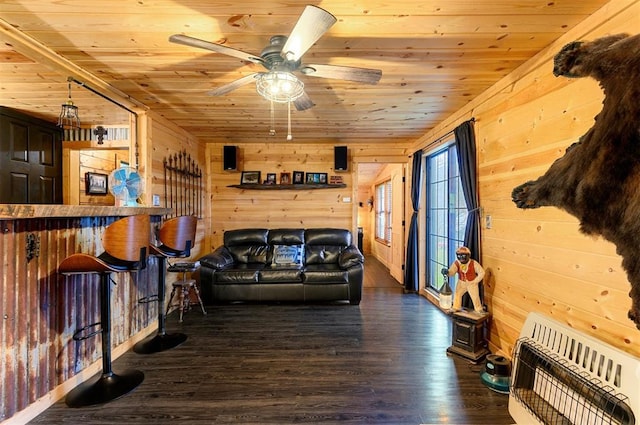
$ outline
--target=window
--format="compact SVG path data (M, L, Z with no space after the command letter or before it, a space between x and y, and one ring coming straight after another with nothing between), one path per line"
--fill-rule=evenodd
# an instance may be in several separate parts
M392 189L391 180L389 180L375 186L376 206L375 231L377 240L389 245L391 244L392 202Z
M444 282L440 270L444 267L448 267L455 257L455 250L464 243L464 237L466 222L468 214L458 170L457 151L453 144L430 155L425 158L425 180L426 201L424 210L426 215L426 283L427 289L439 290Z

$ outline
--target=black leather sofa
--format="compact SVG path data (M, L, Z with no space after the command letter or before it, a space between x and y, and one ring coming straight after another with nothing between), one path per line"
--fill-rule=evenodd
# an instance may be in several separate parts
M231 230L224 233L224 245L199 259L200 265L199 277L202 297L206 304L236 301L328 301L347 300L353 305L358 305L361 300L364 265L364 256L352 242L352 233L345 229L318 228L314 229L249 229Z

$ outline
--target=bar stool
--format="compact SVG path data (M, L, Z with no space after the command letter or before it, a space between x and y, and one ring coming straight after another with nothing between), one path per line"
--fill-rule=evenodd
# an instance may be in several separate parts
M105 252L97 256L79 253L73 254L64 259L57 268L61 275L96 274L100 275L100 321L77 330L73 336L73 340L80 341L102 333L102 374L95 382L86 381L68 393L65 400L68 407L79 407L105 403L125 395L137 387L144 379L143 372L136 370L128 370L119 375L112 372L111 355L111 273L137 272L145 268L150 234L150 219L148 215L134 215L114 221L104 231L102 241ZM100 328L83 336L87 330L96 327Z
M197 260L196 262L190 262L176 263L169 266L168 271L173 272L182 273L182 279L177 281L172 284L172 290L166 313L168 314L170 308L175 306L179 307L179 322L182 323L184 313L189 310L191 305L190 296L191 291L193 290L197 298L203 314L207 314L200 296L199 290L194 279L186 279L186 272L194 272L199 269L200 264ZM174 304L174 298L177 294L178 302Z
M149 354L166 350L176 347L186 341L187 337L184 333L167 334L165 329L166 315L164 307L165 303L166 283L166 266L167 258L182 258L190 256L190 251L194 244L198 217L192 216L179 216L165 221L158 232L159 246L149 245L150 253L158 259L158 293L156 297L140 300L141 303L158 301L158 330L155 336L143 340L134 345L133 351L139 354Z

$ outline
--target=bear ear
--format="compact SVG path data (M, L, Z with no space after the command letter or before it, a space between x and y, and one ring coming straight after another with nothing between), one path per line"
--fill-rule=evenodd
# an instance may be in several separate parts
M577 59L578 59L580 48L583 43L579 41L574 41L564 46L554 57L554 64L553 75L558 76L577 77L578 75L571 72L572 68L579 63Z

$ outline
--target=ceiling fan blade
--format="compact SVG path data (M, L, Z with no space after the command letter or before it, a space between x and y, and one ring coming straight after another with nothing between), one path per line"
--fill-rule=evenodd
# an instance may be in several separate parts
M287 40L281 52L281 56L287 60L293 61L297 61L337 20L332 14L316 6L311 5L307 5L299 18Z
M247 61L261 64L264 62L262 58L256 56L237 49L232 48L222 45L180 34L174 34L169 37L169 41L171 42L188 46L200 48L235 57Z
M364 83L369 84L376 84L380 79L382 75L382 71L377 69L363 68L343 66L333 65L305 64L299 70L305 75L324 78L338 79Z
M213 96L220 96L230 92L238 88L250 83L255 80L260 73L253 73L246 76L236 80L232 81L232 82L212 90L208 91L207 94Z
M315 105L311 99L306 92L303 92L303 93L300 97L293 101L294 106L295 106L298 111L303 111L309 109Z

